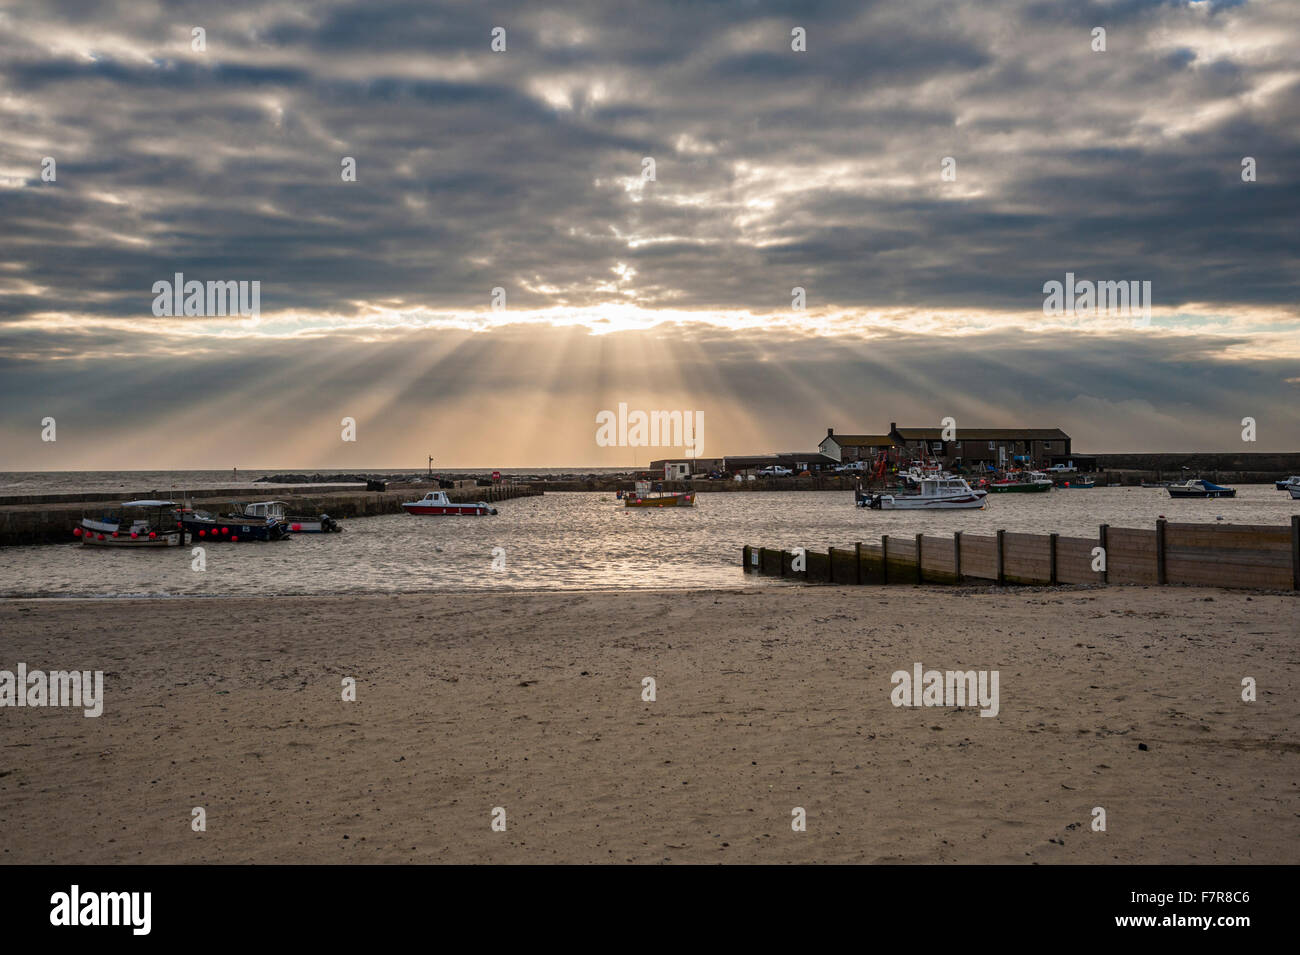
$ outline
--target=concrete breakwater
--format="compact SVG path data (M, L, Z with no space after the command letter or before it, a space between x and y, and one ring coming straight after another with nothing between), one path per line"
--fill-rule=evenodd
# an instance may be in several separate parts
M415 486L407 485L397 490L369 492L360 489L322 490L320 486L293 489L275 488L271 489L247 488L197 491L183 499L197 509L224 513L232 502L240 504L270 500L284 501L296 513L316 515L323 512L342 519L402 512L401 504L421 497L436 485ZM43 499L38 503L0 505L0 546L45 543L65 543L73 540L72 531L83 517L113 511L117 503L147 495L118 494L74 495L75 501ZM463 487L446 490L452 502L497 501L543 494L542 489L520 484L502 484L489 487ZM166 499L180 501L180 496L160 495Z
M850 548L830 548L823 552L803 548L781 549L747 546L741 551L744 572L816 583L845 584L951 584L980 581L1003 585L1075 585L1100 584L1213 586L1245 589L1300 590L1300 517L1296 515L1289 526L1176 523L1158 520L1153 530L1099 526L1096 538L998 532L994 536L955 533L951 536L883 536L878 543L856 543Z

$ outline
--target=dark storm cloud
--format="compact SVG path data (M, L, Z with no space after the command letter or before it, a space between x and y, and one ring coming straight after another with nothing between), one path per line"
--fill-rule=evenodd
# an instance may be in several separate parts
M1221 23L1186 3L923 4L787 3L602 5L348 3L297 5L272 2L221 6L179 4L157 17L131 4L16 5L0 24L0 87L9 94L3 167L25 171L26 187L0 190L0 255L44 287L42 309L147 316L150 284L180 268L196 278L261 278L265 308L338 309L341 302L391 297L432 307L480 307L497 284L519 305L596 302L619 261L636 268L643 305L778 308L796 283L821 303L1007 308L1032 306L1042 282L1068 269L1151 279L1168 305L1183 301L1294 303L1296 289L1286 231L1299 210L1295 79L1265 99L1168 134L1194 111L1245 98L1266 76L1281 76L1296 35L1275 9L1241 23L1276 40L1208 62L1186 43L1161 49L1156 38ZM656 157L658 181L630 195L643 154ZM1238 174L1243 154L1259 158L1260 182L1246 186ZM1088 50L1091 24L1108 26L1110 52ZM39 182L40 155L60 160L57 184ZM958 159L958 183L938 182L939 158ZM357 157L359 183L338 181L342 156ZM508 28L508 53L487 50L492 26ZM207 29L207 53L189 50L190 23ZM790 52L791 27L807 28L809 53ZM1215 247L1213 268L1188 267ZM629 248L627 236L666 240ZM817 168L844 171L812 182Z
M1295 5L1175 2L754 2L568 3L287 2L137 4L27 0L0 10L0 345L7 402L40 395L110 415L145 414L154 388L189 387L180 405L243 393L282 404L296 385L261 348L287 349L349 394L428 341L358 345L325 327L316 341L262 344L213 339L181 343L183 362L141 357L114 377L66 392L59 361L84 353L125 355L154 325L152 283L169 278L261 280L263 311L353 317L368 302L437 310L482 309L497 285L521 308L608 303L788 314L791 286L805 286L812 307L1030 312L1042 305L1042 283L1064 276L1151 280L1158 307L1207 302L1227 316L1247 306L1294 312L1297 296L1295 223L1300 212L1300 32ZM791 332L793 375L772 393L771 426L796 446L790 396L820 400L802 381L824 379L873 404L885 393L854 384L854 364L871 369L873 388L914 388L918 366L944 386L1020 408L1027 399L1084 419L1122 410L1155 439L1177 432L1159 410L1199 395L1230 419L1256 380L1256 404L1280 399L1280 368L1225 359L1225 339L1201 348L1157 340L1041 338L1022 353L1015 337L1001 332L931 345L918 336L820 344ZM599 369L540 384L518 370L553 354L572 362L601 350L500 331L465 337L435 365L445 388L559 392L607 380ZM683 368L741 394L771 366L772 344L701 328L690 339L714 364L695 366L689 348L677 351ZM490 31L507 28L508 53L489 52ZM791 28L807 28L808 53L791 52ZM342 157L356 157L359 182L340 181ZM41 157L57 159L58 182L41 182ZM1242 157L1258 160L1258 182L1241 182ZM940 181L940 159L957 159L957 182ZM657 182L640 183L643 156L656 159ZM190 50L193 26L206 29L207 52ZM1107 29L1107 52L1090 49L1095 26Z

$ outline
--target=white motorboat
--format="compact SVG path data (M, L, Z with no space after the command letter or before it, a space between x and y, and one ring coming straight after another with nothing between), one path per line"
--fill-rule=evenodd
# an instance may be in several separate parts
M923 477L917 493L895 493L867 494L859 489L854 496L859 507L887 510L915 509L919 510L974 509L985 507L987 492L979 489L972 489L966 481L959 477Z
M485 501L460 503L451 501L445 491L430 491L419 501L407 502L400 505L410 514L420 516L470 516L495 515L498 511Z
M110 515L97 518L83 518L80 526L72 532L83 544L124 549L142 549L185 546L192 540L176 518L174 501L152 500L125 501L121 506L125 513L121 515Z

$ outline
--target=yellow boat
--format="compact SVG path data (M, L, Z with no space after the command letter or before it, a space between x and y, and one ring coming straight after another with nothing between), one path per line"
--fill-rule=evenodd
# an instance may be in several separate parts
M648 482L637 482L635 491L624 497L625 507L690 507L694 506L696 491L650 495Z

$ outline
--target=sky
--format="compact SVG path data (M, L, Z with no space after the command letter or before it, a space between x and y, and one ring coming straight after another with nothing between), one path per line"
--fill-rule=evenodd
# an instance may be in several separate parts
M702 412L701 455L814 449L826 432L879 433L900 426L1062 427L1078 452L1300 450L1300 4L1292 0L1079 0L550 3L310 2L190 3L0 0L0 469L347 468L452 467L638 466L684 453L680 447L601 446L596 415L618 409ZM260 283L256 315L168 314L155 290L180 272L186 281ZM1151 283L1145 314L1045 313L1045 284L1078 281Z

